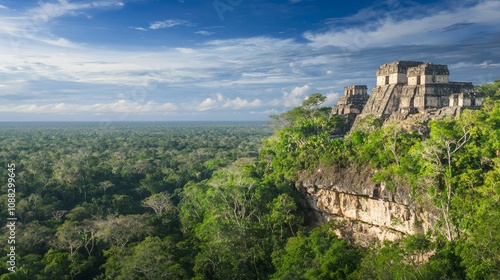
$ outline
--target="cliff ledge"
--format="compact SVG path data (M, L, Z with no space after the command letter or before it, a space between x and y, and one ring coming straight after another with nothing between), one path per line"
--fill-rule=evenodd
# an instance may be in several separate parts
M305 196L305 206L308 210L313 223L321 223L333 220L337 221L339 226L336 233L342 238L350 240L365 247L376 241L396 240L404 236L422 233L432 230L439 216L434 209L424 209L411 195L411 187L403 182L399 183L395 190L389 190L384 183L378 184L371 180L375 171L368 167L351 167L347 168L337 168L317 169L313 174L305 172L299 176L299 180L296 184L297 189Z

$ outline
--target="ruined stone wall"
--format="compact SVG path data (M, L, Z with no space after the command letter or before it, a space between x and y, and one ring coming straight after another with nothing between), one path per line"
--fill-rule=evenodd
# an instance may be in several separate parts
M450 82L449 84L451 92L454 93L475 93L475 90L473 84L470 82Z
M404 93L401 97L401 107L413 107L422 112L427 109L433 109L446 107L450 105L449 98L453 93L474 91L472 84L466 83L451 83L439 84L431 84L411 86L405 86L403 91ZM412 101L413 99L413 105L411 105ZM410 94L413 93L413 96Z
M484 98L473 93L461 93L459 94L452 94L449 99L449 106L452 107L481 107L483 104Z
M407 83L407 79L406 74L402 73L392 73L385 76L377 76L377 86L391 85L400 84L405 84Z
M386 85L382 86L378 86L373 89L369 99L363 109L362 114L360 114L360 118L370 115L374 115L377 117L388 117L392 112L398 108L399 104L399 96L402 90L402 85Z
M332 115L343 115L352 113L357 114L361 113L362 110L368 99L368 95L364 96L360 96L356 95L354 96L342 96L339 100L337 105L332 108Z
M445 83L449 83L449 76L445 75L423 75L418 78L418 74L417 76L409 76L408 79L408 85L425 85L430 84Z
M432 64L427 63L416 66L408 68L407 77L408 75L408 85L417 85L440 84L444 84L449 83L449 71L447 65Z
M409 67L416 66L423 63L422 62L408 61L397 61L392 63L382 64L376 72L377 80L376 86L403 84L407 84L408 79L407 78L407 71Z
M343 135L351 129L353 123L356 118L362 111L369 97L367 93L367 85L354 85L352 86L346 86L344 89L344 95L339 98L337 105L332 108L331 115L338 115L344 122L344 127L336 131L332 133L334 134Z
M365 85L350 85L352 86L348 86L344 87L344 96L362 96L367 95L367 86Z

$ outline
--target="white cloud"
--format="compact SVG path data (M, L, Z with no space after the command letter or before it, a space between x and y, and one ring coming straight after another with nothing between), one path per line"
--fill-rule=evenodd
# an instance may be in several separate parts
M130 28L140 31L148 31L148 29L141 27L130 27Z
M309 85L305 85L301 87L297 87L292 90L291 93L287 94L290 96L297 97L302 97L310 90L310 86Z
M475 6L469 6L470 17L464 17L464 9L459 6L451 11L445 10L417 18L407 17L401 20L384 16L374 27L368 24L326 32L312 30L307 33L314 40L307 44L299 41L261 36L257 37L219 40L208 40L203 43L186 44L181 47L168 47L143 49L120 47L97 47L90 44L76 44L50 32L51 25L43 21L66 15L80 15L83 9L91 10L88 0L71 3L67 1L49 2L56 6L39 13L38 21L27 21L36 26L25 26L28 15L15 11L2 11L2 13L13 13L12 17L0 17L0 38L6 44L0 44L0 75L3 86L0 95L0 111L8 109L1 104L26 104L21 109L60 111L82 110L88 107L77 107L75 99L94 103L93 112L100 108L119 110L130 107L141 112L138 108L159 108L167 100L173 100L183 108L189 108L198 114L205 110L228 111L238 109L256 112L300 105L306 96L313 92L328 93L328 103L334 102L338 97L330 92L340 92L344 85L375 83L374 70L382 63L397 59L420 59L424 56L430 56L422 61L448 64L454 75L460 72L463 76L454 80L475 81L500 69L497 55L492 47L494 36L487 38L471 37L464 45L454 39L437 46L431 44L416 50L414 46L405 46L407 37L410 43L422 39L422 44L442 39L426 38L438 31L451 37L460 26L460 32L483 26L494 35L497 27L490 24L498 13L498 3L486 0ZM322 46L345 46L357 41L353 36L364 32L371 41L363 45L353 44L354 48L364 47L367 51L350 57L336 48L316 48ZM210 91L215 95L193 100L184 92L198 96ZM118 95L124 92L140 92L141 99ZM113 8L120 5L115 1L99 1ZM157 26L175 26L175 19ZM159 103L147 105L141 101L152 99ZM490 44L479 52L476 47L486 43ZM472 65L464 67L455 70L452 65ZM134 102L118 103L119 99L138 101ZM471 67L480 71L470 76ZM477 21L480 10L485 17ZM14 80L23 81L18 84L5 82ZM135 27L136 31L148 28ZM459 24L468 21L471 25ZM388 48L377 48L386 44Z
M236 109L249 108L253 108L262 106L262 104L261 100L257 99L254 100L250 102L245 99L243 99L239 97L238 97L234 99L227 99L222 107L225 108Z
M184 20L168 19L169 20L159 21L158 21L151 23L149 28L154 30L159 29L170 28L172 27L181 25L182 26L192 26L193 24L188 21Z
M289 92L284 92L281 100L277 99L273 99L267 103L268 106L279 107L277 106L291 107L295 107L300 106L305 99L311 94L313 90L310 85L305 85L301 87L295 87ZM336 104L338 100L339 94L337 93L329 93L327 94L322 94L326 96L324 106L332 106ZM317 87L314 92L318 92Z
M299 80L302 73L291 73L289 56L292 56L299 45L293 41L258 37L242 40L212 41L194 48L167 48L149 52L127 50L94 48L93 46L75 44L63 38L43 38L43 44L8 35L12 43L0 45L0 52L8 54L0 57L0 65L11 65L10 69L6 69L4 74L20 76L31 81L42 78L63 82L73 82L103 85L138 86L157 85L165 83L184 86L191 85L206 89L217 89L223 87L255 87L259 85L271 86L289 83L290 79ZM280 55L276 55L276 46L280 46ZM2 20L0 17L0 25L7 26ZM70 47L75 49L59 49ZM295 56L294 61L301 58ZM19 73L19 68L25 69Z
M99 9L120 8L125 5L121 2L116 1L82 2L75 3L64 0L54 1L46 2L40 1L36 7L29 9L25 12L19 12L16 10L9 11L15 14L1 19L0 24L3 28L2 32L17 39L25 39L42 42L50 45L66 47L80 47L79 45L59 36L52 34L49 23L54 19L65 16L83 16L90 20L93 16L81 11Z
M61 47L74 48L78 48L82 47L81 45L74 43L64 38L61 37L57 39L40 39L40 41L42 41L48 44Z
M218 103L217 101L210 98L206 98L202 103L197 106L197 110L200 111L204 111L214 109L218 107Z
M0 112L32 113L62 113L66 114L85 113L147 113L162 113L176 110L177 106L171 103L165 103L161 104L151 101L145 103L141 103L124 100L117 100L116 102L108 103L86 104L88 105L76 104L56 103L43 105L29 104L13 106L3 105L0 106Z
M0 91L0 97L7 96L15 97L18 92L24 92L28 90L27 85L28 84L26 80L20 79L11 79L7 80L2 80L2 87ZM1 66L0 68L0 72L4 71L3 70Z
M195 54L196 52L196 50L191 48L177 48L174 50L176 50L183 54Z
M78 15L77 11L82 10L101 8L110 7L118 7L120 8L124 6L124 3L119 1L100 1L72 3L66 0L59 0L56 2L39 2L38 6L28 11L29 18L34 22L47 22L54 18L60 17L66 15Z
M421 17L396 19L391 15L404 12L403 10L399 11L388 12L375 23L371 21L359 27L337 28L333 27L330 31L324 32L319 32L311 31L305 32L303 36L311 42L310 45L317 48L328 46L333 46L345 48L351 50L406 44L429 44L448 43L472 34L478 31L476 28L471 28L470 25L476 26L481 30L491 30L500 31L500 25L498 25L498 18L500 18L500 1L487 0L480 2L476 5L472 7L464 6L459 6L455 9L436 13L434 9L429 8L430 13ZM463 23L466 18L469 27L465 33L463 28L459 33L449 32L444 33L443 30L447 30L455 24Z
M309 85L305 85L301 87L296 87L290 92L284 92L283 95L283 104L287 107L295 107L301 105L306 96L309 92L310 91L310 87Z
M332 106L336 105L338 101L339 95L338 93L329 93L325 95L327 97L324 104L326 106Z
M214 33L215 32L211 32L204 30L199 31L195 32L195 34L206 36L213 35Z
M235 99L225 98L222 94L218 93L216 95L216 99L211 98L207 98L200 104L195 108L199 111L203 111L220 108L231 109L233 110L249 108L255 108L263 106L263 102L259 99L255 99L252 101L238 97L234 98Z

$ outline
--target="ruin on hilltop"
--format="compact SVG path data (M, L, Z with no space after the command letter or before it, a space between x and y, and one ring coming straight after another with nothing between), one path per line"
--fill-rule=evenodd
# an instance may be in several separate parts
M331 115L338 115L343 122L343 126L342 131L337 132L340 134L344 134L349 131L356 118L362 111L365 105L369 98L366 85L355 85L344 87L344 95L340 97L336 106L332 108L332 112Z
M476 92L471 82L449 82L449 71L447 65L409 61L397 61L381 65L376 72L376 85L369 96L365 85L348 86L344 88L344 96L340 97L338 103L332 110L332 116L337 115L345 122L344 129L345 133L360 120L370 115L387 120L404 120L410 117L420 117L426 120L445 115L459 115L464 108L477 108L482 107L483 97Z

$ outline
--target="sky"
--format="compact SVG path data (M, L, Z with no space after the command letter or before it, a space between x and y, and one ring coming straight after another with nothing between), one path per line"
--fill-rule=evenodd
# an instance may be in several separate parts
M334 106L346 85L367 85L370 91L375 84L375 72L381 64L399 60L412 60L449 65L450 81L469 81L477 85L500 79L500 0L433 0L343 1L289 0L266 1L258 0L57 0L32 1L0 0L0 121L224 121L267 120L270 115L278 114L297 106L310 94L318 92L328 96L326 105Z

